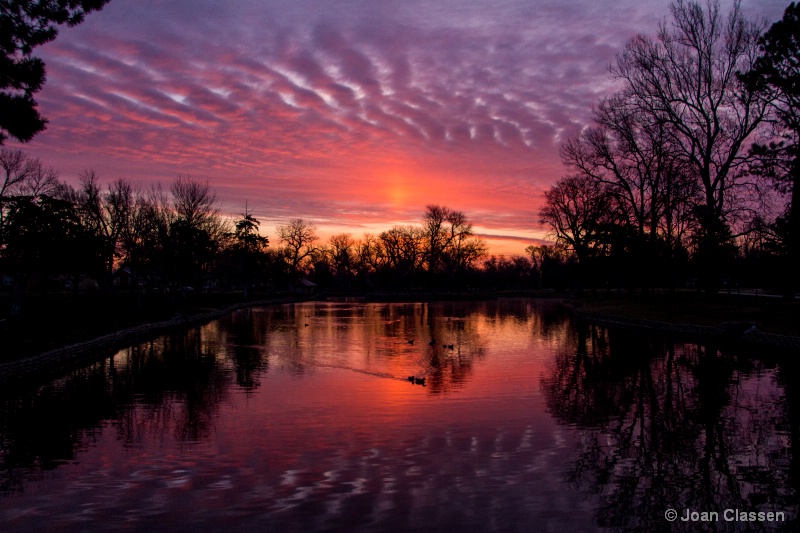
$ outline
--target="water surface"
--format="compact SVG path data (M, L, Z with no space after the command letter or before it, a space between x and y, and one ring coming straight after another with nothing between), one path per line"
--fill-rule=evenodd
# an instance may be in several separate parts
M669 523L663 518L665 509L784 511L794 521L797 509L798 387L791 362L725 347L673 342L575 324L556 304L526 300L500 300L495 302L416 304L307 303L244 310L204 326L137 345L47 384L21 384L0 393L0 530L217 530L246 531L375 530L563 531L626 530L727 531L793 528L790 523ZM408 377L425 378L424 385L410 382Z

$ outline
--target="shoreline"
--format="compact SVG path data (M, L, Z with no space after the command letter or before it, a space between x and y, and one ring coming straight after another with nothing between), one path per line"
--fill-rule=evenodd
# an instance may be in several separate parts
M307 300L289 297L235 303L220 309L192 315L183 315L167 320L143 324L49 350L39 354L0 363L0 383L6 383L14 379L24 379L33 375L57 374L77 365L102 360L121 348L168 332L201 325L241 309L298 302ZM770 333L758 329L756 322L751 320L722 322L714 326L656 320L625 316L612 313L601 313L581 310L585 302L571 298L561 298L559 303L569 309L576 320L595 325L612 329L633 331L646 334L668 335L685 339L731 341L742 342L754 347L767 347L800 352L800 337ZM551 296L519 296L525 298L558 299Z
M167 320L143 324L100 336L93 339L78 342L57 348L35 355L0 363L0 383L5 383L13 379L24 379L32 375L55 374L79 364L102 360L110 355L109 353L140 341L169 332L204 324L240 309L297 302L302 300L295 298L277 298L236 303L220 309L192 315L180 316Z
M767 347L784 349L794 351L800 351L800 337L788 335L783 335L765 332L759 329L755 321L735 321L721 322L714 326L672 322L582 311L580 307L569 301L561 301L564 305L571 309L573 316L580 321L612 329L618 329L655 334L664 334L683 338L707 340L734 341L742 342L755 347Z

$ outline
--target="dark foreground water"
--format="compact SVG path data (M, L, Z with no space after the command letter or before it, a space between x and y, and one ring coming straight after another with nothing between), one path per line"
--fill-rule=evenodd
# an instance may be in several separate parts
M800 382L794 361L725 347L678 343L574 324L560 307L526 299L475 303L400 304L307 303L241 311L200 328L141 344L47 384L17 384L0 392L0 531L316 531L568 531L621 530L728 531L795 530L800 482ZM693 511L709 521L684 522L680 518ZM772 522L757 512L783 512ZM680 516L671 524L664 516L671 508ZM425 378L424 385L411 383L407 377Z

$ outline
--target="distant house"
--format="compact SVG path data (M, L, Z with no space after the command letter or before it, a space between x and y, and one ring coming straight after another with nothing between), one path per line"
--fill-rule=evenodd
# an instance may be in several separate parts
M115 288L131 288L134 281L132 269L128 266L125 266L112 271L112 283ZM136 284L140 287L145 286L145 279L139 277Z
M60 274L60 275L51 276L38 280L36 279L29 281L28 289L34 288L35 290L58 291L62 291L73 292L75 285L73 275Z
M292 287L292 292L299 295L303 295L310 296L316 293L318 285L305 278L299 278L293 282Z
M48 290L73 292L77 290L79 292L93 292L99 290L99 283L94 279L86 275L77 276L71 275L59 275L50 278L46 286Z
M116 287L122 288L126 288L130 286L131 282L132 275L130 267L125 266L117 269L113 271L112 276L112 284Z

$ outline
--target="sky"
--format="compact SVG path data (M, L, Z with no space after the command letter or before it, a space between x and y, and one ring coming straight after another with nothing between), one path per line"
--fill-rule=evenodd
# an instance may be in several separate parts
M104 183L124 177L143 189L158 182L167 187L180 175L208 182L216 192L224 214L236 217L248 207L273 245L279 244L274 226L299 217L316 225L323 240L334 233L377 234L398 224L419 224L428 203L464 211L493 254L524 254L525 247L547 237L537 218L544 191L566 172L559 159L559 146L591 123L592 108L600 98L618 90L607 69L628 40L638 33L653 35L668 15L668 1L642 0L112 0L102 11L91 13L78 27L62 28L56 40L34 51L47 64L47 82L37 98L40 111L49 121L47 130L19 148L59 171L63 180L74 184L83 170L94 170ZM788 1L752 0L741 3L746 14L770 23L780 19Z

